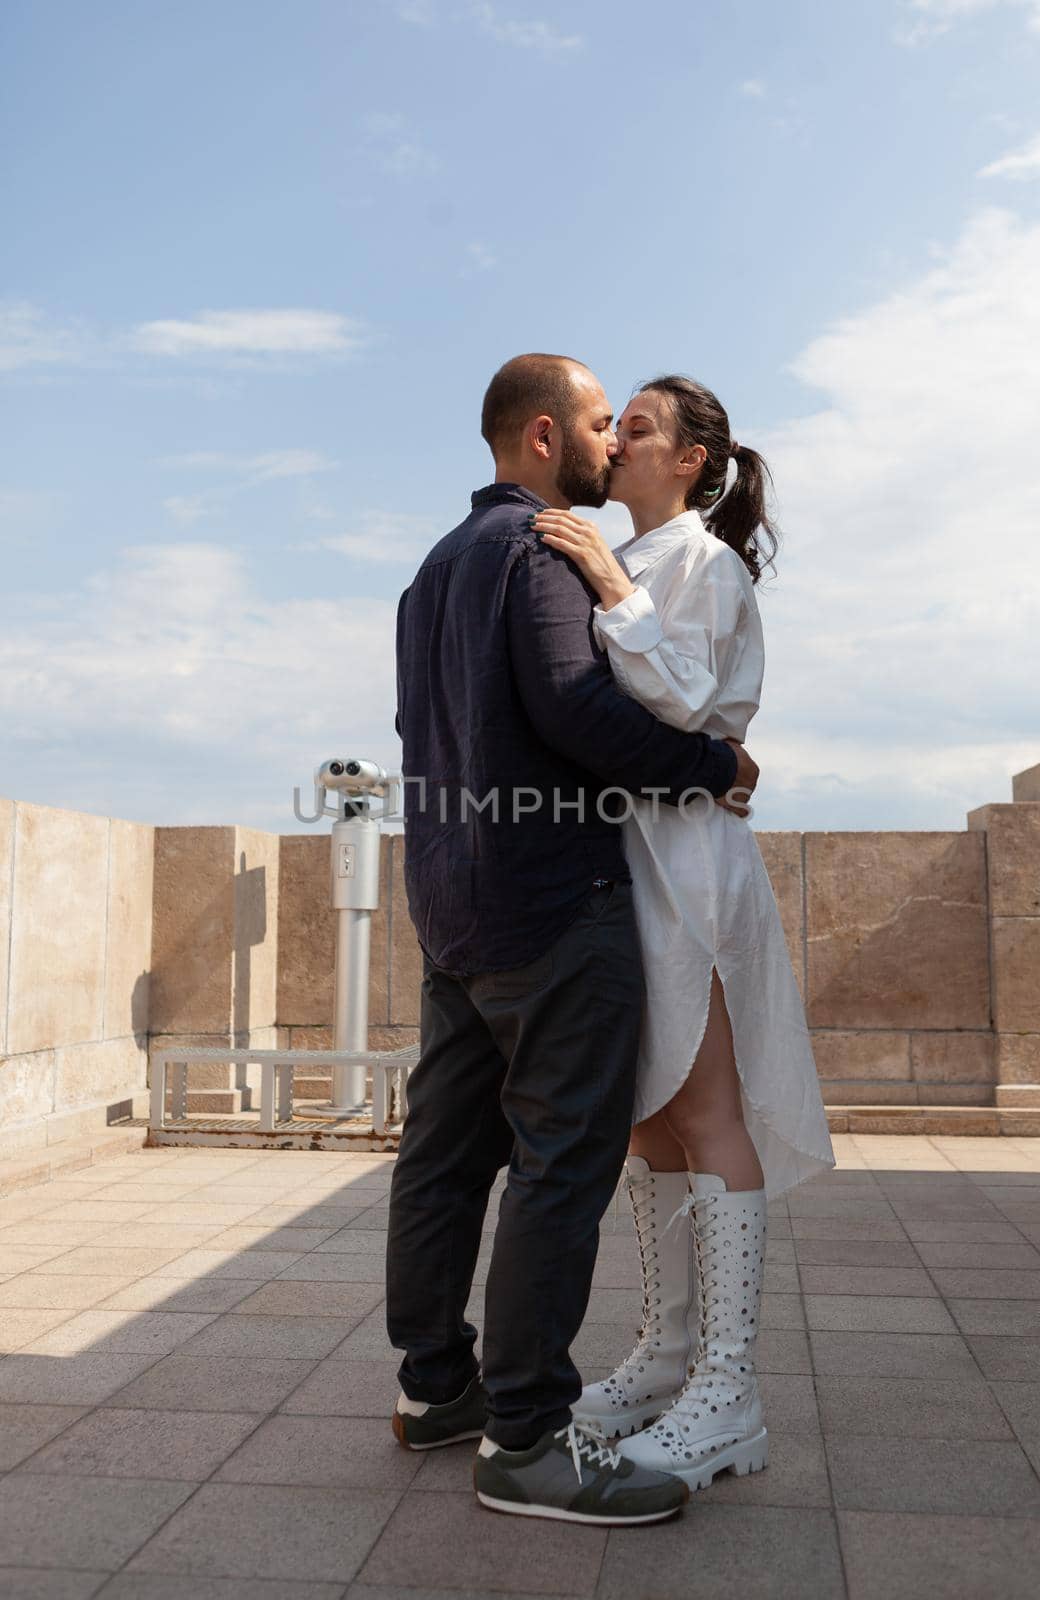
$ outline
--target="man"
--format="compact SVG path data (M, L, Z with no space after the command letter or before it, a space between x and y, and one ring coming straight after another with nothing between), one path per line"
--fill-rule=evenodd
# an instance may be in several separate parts
M630 887L617 821L619 791L650 791L673 805L688 791L753 790L758 770L740 746L668 728L619 690L592 633L593 593L572 564L540 543L528 524L542 507L604 504L616 444L607 396L589 368L565 357L525 354L499 369L485 395L481 430L495 457L495 483L473 495L471 514L430 552L400 603L397 628L398 728L404 746L406 886L424 958L420 1061L410 1081L409 1110L391 1188L386 1312L391 1343L405 1351L393 1431L407 1448L430 1448L483 1434L474 1470L478 1497L493 1509L603 1524L654 1521L675 1514L688 1496L680 1480L635 1467L574 1426L570 1409L582 1386L568 1351L586 1312L601 1219L620 1177L631 1125L644 982ZM487 1281L482 1383L466 1312L491 1185L509 1165Z

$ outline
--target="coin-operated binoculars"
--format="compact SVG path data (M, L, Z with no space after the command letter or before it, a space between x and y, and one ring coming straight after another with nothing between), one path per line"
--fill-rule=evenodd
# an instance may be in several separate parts
M337 914L334 1003L333 1049L340 1053L364 1056L368 1051L368 1005L371 917L379 904L380 820L399 811L402 779L369 760L349 757L329 759L318 768L314 780L314 816L303 816L299 804L300 789L294 789L294 813L301 822L315 822L328 815L335 818L331 834L330 888L332 906ZM366 1096L366 1062L334 1062L331 1103L322 1112L353 1116L364 1109Z

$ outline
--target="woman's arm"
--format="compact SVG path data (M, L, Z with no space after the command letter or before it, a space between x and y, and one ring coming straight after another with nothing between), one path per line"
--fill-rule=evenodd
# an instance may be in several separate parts
M664 623L647 588L632 584L594 524L564 511L541 512L535 525L545 542L569 555L601 597L593 614L597 638L605 645L618 686L669 725L688 732L700 730L715 708L719 685L745 601L741 585L729 559L715 561L695 549L675 572Z

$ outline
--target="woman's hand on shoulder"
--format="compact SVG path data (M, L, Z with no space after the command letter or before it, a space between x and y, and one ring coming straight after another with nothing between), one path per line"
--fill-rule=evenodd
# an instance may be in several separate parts
M545 544L568 556L583 574L596 592L604 608L609 609L634 593L634 586L608 545L595 523L577 516L571 511L548 508L533 516L532 529Z

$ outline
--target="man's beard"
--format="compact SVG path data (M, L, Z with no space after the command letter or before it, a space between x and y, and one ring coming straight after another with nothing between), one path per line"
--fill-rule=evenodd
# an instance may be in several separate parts
M570 439L565 439L562 446L560 464L556 485L560 495L570 504L597 508L604 505L608 497L611 469L608 464L596 469L581 456Z

